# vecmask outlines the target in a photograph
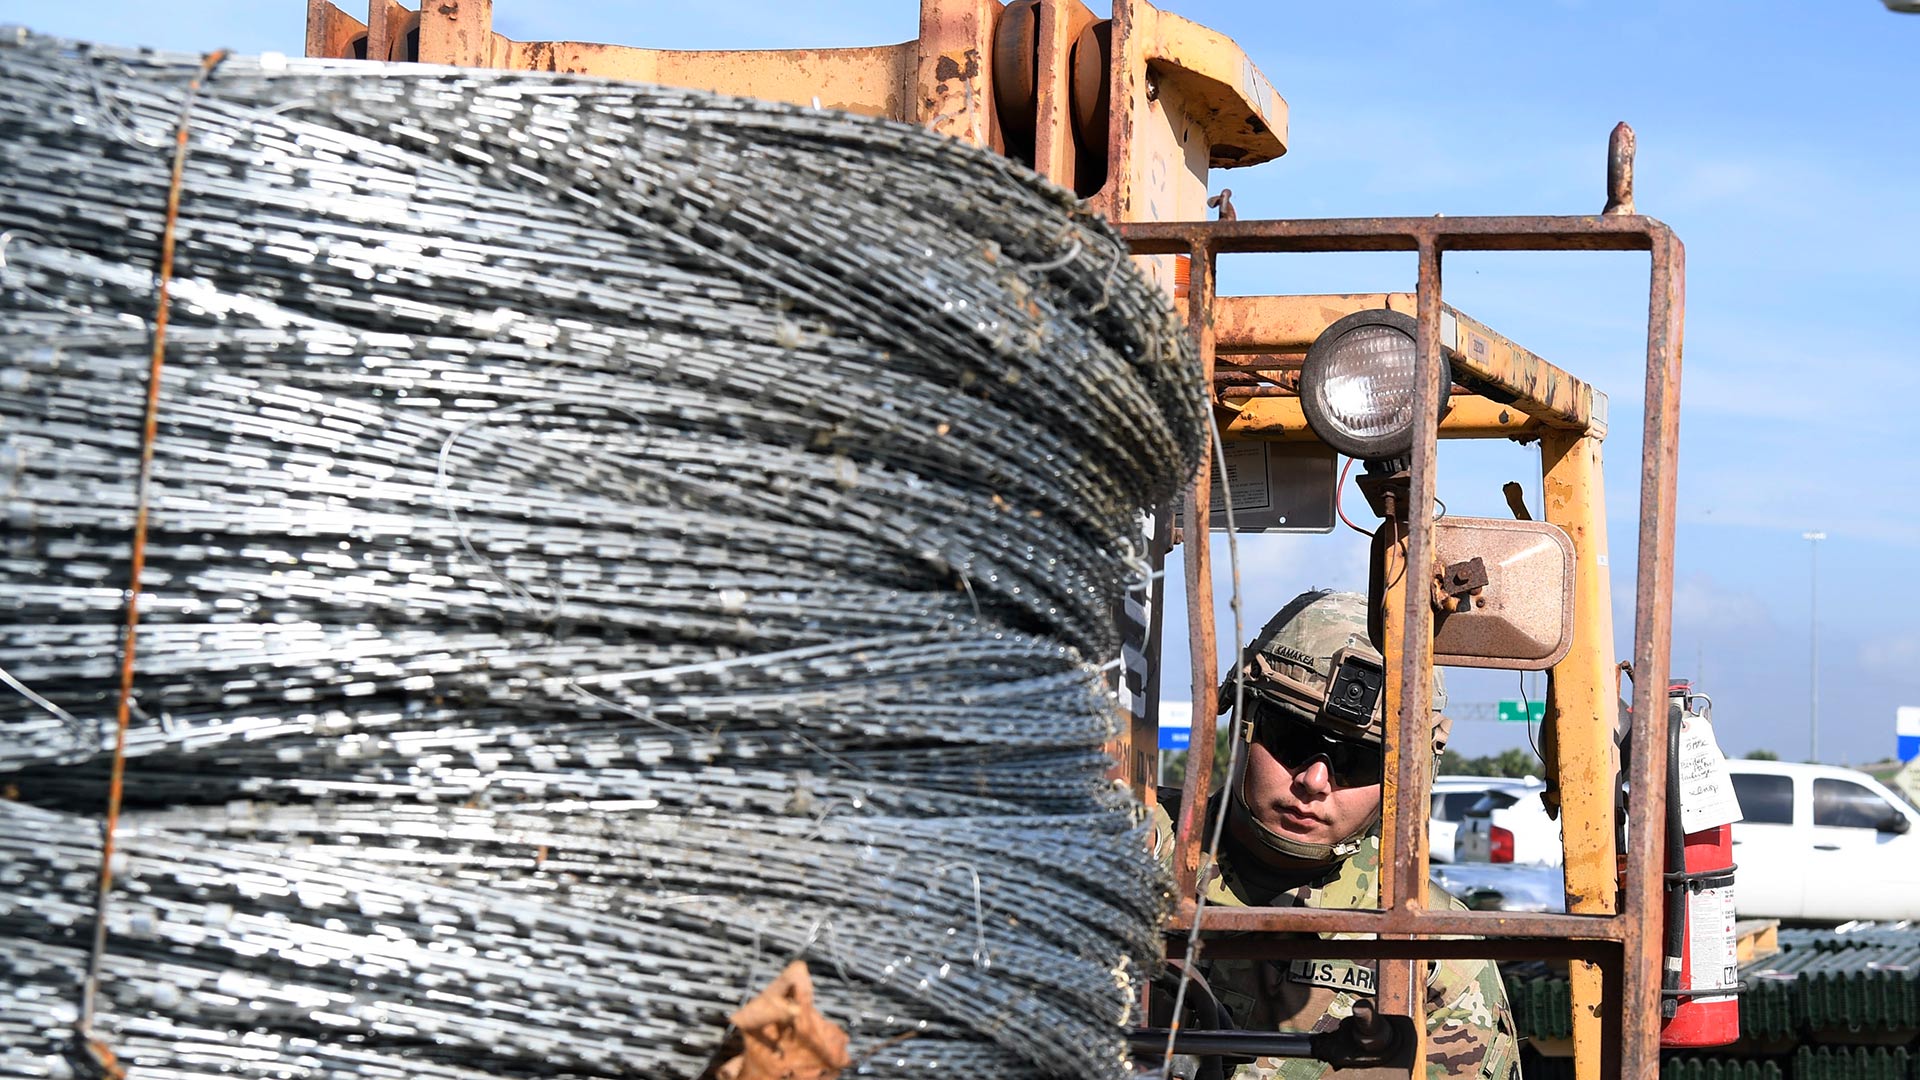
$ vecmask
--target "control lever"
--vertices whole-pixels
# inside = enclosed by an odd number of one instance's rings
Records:
[[[1263,1057],[1316,1059],[1340,1068],[1380,1067],[1411,1068],[1417,1040],[1410,1017],[1380,1014],[1371,999],[1357,999],[1352,1012],[1334,1031],[1310,1034],[1229,1030],[1138,1028],[1128,1031],[1129,1046],[1138,1053],[1162,1053],[1171,1036],[1175,1055],[1213,1056],[1220,1055],[1249,1059]]]

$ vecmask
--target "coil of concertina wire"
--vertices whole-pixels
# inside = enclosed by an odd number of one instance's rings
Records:
[[[714,1056],[728,1013],[799,957],[866,1075],[1123,1076],[1119,1025],[1154,946],[1166,891],[1127,799],[1104,780],[1117,600],[1143,582],[1142,516],[1189,480],[1203,445],[1205,396],[1179,324],[1106,227],[1062,192],[998,158],[901,124],[643,86],[484,71],[231,58],[192,104],[155,454],[126,784],[95,1030],[137,1077],[696,1077]],[[90,937],[160,239],[174,127],[198,58],[91,48],[10,31],[0,56],[0,474],[6,486],[0,592],[0,1074],[64,1077]]]

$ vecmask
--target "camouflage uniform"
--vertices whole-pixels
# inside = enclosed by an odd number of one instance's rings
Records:
[[[1329,1031],[1351,1013],[1355,998],[1372,995],[1375,970],[1372,962],[1347,960],[1275,961],[1224,959],[1207,962],[1202,970],[1215,995],[1242,1028],[1302,1032]],[[1429,961],[1426,988],[1428,1080],[1475,1078],[1518,1080],[1518,1044],[1505,990],[1494,963],[1481,960]],[[1377,836],[1368,836],[1359,851],[1318,882],[1291,889],[1265,900],[1263,906],[1365,909],[1377,906],[1380,848]],[[1329,1066],[1314,1060],[1262,1058],[1233,1072],[1233,1080],[1310,1080],[1334,1074]],[[1236,873],[1223,851],[1220,875],[1208,886],[1208,905],[1255,906],[1262,894]],[[1156,853],[1171,864],[1173,829],[1165,808],[1155,808]],[[1430,895],[1460,910],[1465,905],[1434,886]]]
[[[1380,659],[1369,638],[1367,598],[1356,594],[1315,590],[1295,598],[1272,618],[1241,656],[1250,711],[1258,715],[1271,705],[1318,728],[1327,737],[1381,745],[1384,733],[1379,707],[1370,720],[1358,720],[1351,709],[1335,713],[1319,703],[1336,688],[1335,659],[1358,648]],[[1220,905],[1369,909],[1377,906],[1380,847],[1376,820],[1321,848],[1270,834],[1255,839],[1276,850],[1278,861],[1248,852],[1230,841],[1220,852],[1219,873],[1208,886],[1207,903]],[[1202,972],[1215,996],[1243,1029],[1314,1033],[1331,1030],[1350,1014],[1358,997],[1375,997],[1376,965],[1371,962],[1336,960],[1255,961],[1223,959],[1206,963]],[[1427,1077],[1512,1080],[1518,1076],[1517,1042],[1504,988],[1493,962],[1481,960],[1426,961]],[[1330,1066],[1307,1059],[1262,1059],[1236,1069],[1235,1080],[1299,1080],[1331,1074]],[[1169,814],[1180,793],[1167,791],[1155,813],[1156,851],[1170,865],[1174,832]],[[1292,862],[1326,868],[1302,884],[1296,875],[1289,888],[1260,880]],[[1446,743],[1445,693],[1436,670],[1434,692],[1434,754]],[[1222,711],[1235,707],[1233,678],[1221,690]],[[1234,811],[1245,815],[1245,792],[1234,796]],[[1456,907],[1464,907],[1437,887],[1431,893]],[[1241,738],[1253,735],[1252,721],[1240,726]],[[1244,817],[1254,830],[1264,827]]]

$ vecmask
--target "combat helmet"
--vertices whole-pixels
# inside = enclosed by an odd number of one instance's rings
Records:
[[[1315,728],[1329,738],[1379,747],[1384,743],[1385,661],[1368,634],[1368,598],[1357,593],[1316,590],[1301,594],[1275,614],[1248,645],[1240,660],[1245,683],[1244,715],[1236,717],[1238,737],[1249,744],[1260,735],[1259,725],[1291,721]],[[1378,823],[1379,809],[1351,835],[1330,844],[1306,843],[1271,831],[1254,817],[1246,790],[1245,766],[1229,781],[1234,812],[1251,828],[1248,832],[1277,853],[1305,863],[1333,863],[1351,856]],[[1446,699],[1441,673],[1433,672],[1433,760],[1445,744],[1449,724],[1443,715]],[[1220,690],[1219,713],[1233,709],[1237,683],[1231,673]]]

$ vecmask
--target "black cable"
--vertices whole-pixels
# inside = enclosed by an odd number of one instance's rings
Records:
[[[1545,767],[1544,756],[1539,749],[1535,738],[1530,703],[1527,693],[1525,683],[1526,672],[1522,671],[1520,675],[1520,693],[1524,711],[1523,716],[1530,748],[1537,760]]]

